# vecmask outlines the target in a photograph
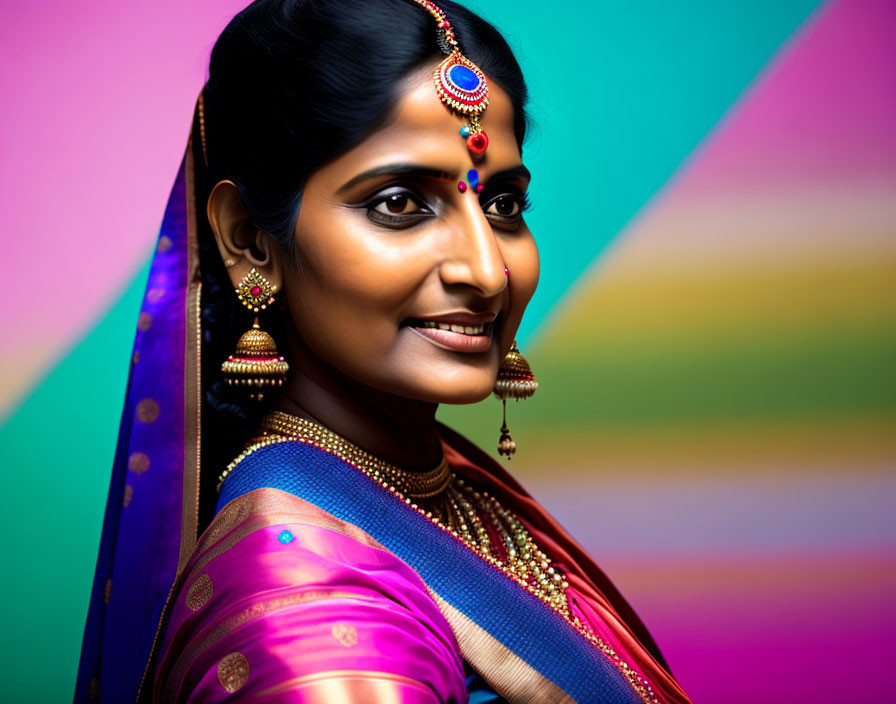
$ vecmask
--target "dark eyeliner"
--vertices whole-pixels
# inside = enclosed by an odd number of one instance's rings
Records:
[[[499,226],[504,226],[510,229],[515,229],[521,223],[523,214],[533,208],[529,194],[509,185],[504,185],[490,188],[484,191],[484,196],[481,206],[487,217]],[[487,209],[502,198],[511,198],[517,203],[518,211],[513,216],[503,216],[498,213],[488,213]]]
[[[372,195],[352,207],[365,209],[369,220],[373,223],[393,229],[404,229],[417,224],[428,218],[432,217],[436,214],[425,203],[425,199],[420,196],[413,190],[401,185],[394,183],[379,187]],[[417,211],[403,215],[392,215],[375,210],[378,205],[385,203],[388,198],[395,195],[400,195],[406,197],[418,207]]]

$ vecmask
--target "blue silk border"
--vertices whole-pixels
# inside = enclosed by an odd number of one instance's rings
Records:
[[[218,503],[218,511],[228,502],[255,489],[268,487],[286,491],[314,504],[340,519],[358,526],[417,571],[428,587],[536,670],[581,703],[640,704],[640,698],[620,671],[592,644],[570,626],[559,614],[480,558],[458,541],[350,464],[317,447],[298,442],[286,442],[261,448],[242,461],[226,480]]]

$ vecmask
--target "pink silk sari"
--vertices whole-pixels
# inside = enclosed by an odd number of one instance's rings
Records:
[[[157,702],[220,702],[238,695],[239,701],[292,702],[468,702],[464,662],[473,663],[489,687],[509,701],[562,702],[574,700],[549,681],[531,677],[511,653],[491,647],[490,662],[482,659],[484,633],[467,629],[453,630],[449,613],[414,570],[361,529],[286,491],[260,487],[227,503],[206,530],[172,590],[155,663],[142,687]],[[652,687],[657,703],[680,704],[690,701],[654,654],[657,649],[641,623],[605,577],[576,544],[500,466],[462,438],[443,427],[444,453],[455,473],[496,496],[527,524],[537,542],[568,575],[570,607]]]

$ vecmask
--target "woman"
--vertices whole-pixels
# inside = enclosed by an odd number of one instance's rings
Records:
[[[215,45],[186,156],[168,205],[141,315],[75,699],[207,702],[231,697],[269,701],[424,702],[504,701],[687,702],[641,622],[579,546],[489,457],[434,419],[438,403],[475,403],[493,391],[525,396],[534,385],[515,348],[514,335],[538,280],[538,253],[523,218],[529,174],[522,163],[526,90],[518,65],[502,37],[487,23],[454,3],[423,0],[260,0],[235,17]],[[500,449],[514,450],[505,425]]]

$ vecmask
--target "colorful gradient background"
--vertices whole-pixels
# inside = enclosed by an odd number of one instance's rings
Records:
[[[528,218],[543,253],[543,278],[519,339],[542,385],[534,399],[509,408],[509,423],[521,450],[511,463],[518,476],[596,557],[649,624],[683,686],[702,703],[896,702],[892,679],[896,658],[896,78],[896,4],[891,0],[711,0],[545,3],[528,0],[480,0],[469,3],[507,32],[531,83],[536,131],[526,147],[535,208]],[[135,324],[152,248],[212,43],[241,0],[36,2],[0,2],[0,211],[2,218],[0,325],[0,464],[4,478],[1,678],[5,701],[62,702],[71,697]],[[490,449],[496,443],[501,407],[493,399],[476,406],[443,409],[442,418]]]

